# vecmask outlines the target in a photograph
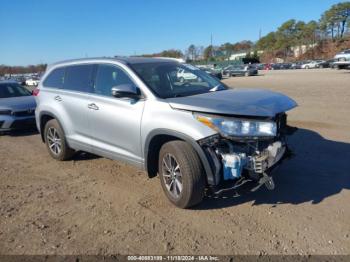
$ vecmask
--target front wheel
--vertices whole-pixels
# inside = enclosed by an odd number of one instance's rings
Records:
[[[159,163],[158,170],[163,190],[169,200],[178,207],[183,208],[188,208],[201,202],[204,196],[205,185],[205,181],[203,169],[201,162],[197,154],[191,145],[183,141],[172,141],[164,144],[161,148],[159,156]]]

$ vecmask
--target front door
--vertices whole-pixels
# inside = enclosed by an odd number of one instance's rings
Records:
[[[141,152],[141,140],[140,136],[141,122],[144,105],[144,100],[138,100],[126,98],[116,98],[112,96],[111,91],[112,87],[116,87],[123,84],[135,84],[123,69],[111,64],[101,64],[97,66],[94,87],[94,92],[91,97],[91,109],[89,115],[90,124],[93,131],[92,144],[92,148],[94,153],[110,158],[123,160],[141,166],[143,162],[143,158]]]

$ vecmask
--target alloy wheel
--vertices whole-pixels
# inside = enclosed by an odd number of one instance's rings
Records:
[[[176,199],[179,198],[183,188],[182,175],[179,164],[178,163],[174,156],[168,153],[164,155],[162,162],[162,175],[165,185],[166,188],[171,196]]]
[[[47,136],[48,145],[50,150],[53,154],[58,155],[61,153],[62,148],[62,144],[61,139],[59,135],[57,130],[53,127],[50,127],[48,130],[47,134],[46,138]]]

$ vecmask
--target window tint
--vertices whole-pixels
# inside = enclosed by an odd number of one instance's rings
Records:
[[[16,83],[3,83],[5,84],[0,84],[0,98],[21,97],[19,96],[30,96],[31,94],[29,91],[18,84]]]
[[[128,84],[134,84],[127,74],[121,69],[115,66],[109,65],[98,65],[94,90],[96,94],[104,95],[107,96],[111,96],[111,88],[119,85]]]
[[[57,68],[50,73],[43,83],[43,84],[45,87],[58,88],[62,88],[63,86],[65,70],[65,68]]]
[[[92,78],[93,69],[93,65],[77,65],[75,66],[70,66],[66,67],[66,72],[64,82],[64,89],[77,91],[84,92],[88,92],[91,90]]]

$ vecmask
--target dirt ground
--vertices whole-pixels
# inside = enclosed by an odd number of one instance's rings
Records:
[[[350,254],[350,76],[350,71],[325,70],[299,70],[262,72],[258,77],[234,77],[223,81],[233,87],[260,87],[285,93],[296,100],[300,106],[289,114],[290,124],[300,128],[290,141],[296,157],[282,165],[275,177],[276,189],[270,192],[264,188],[257,192],[244,194],[238,197],[228,194],[219,198],[206,198],[202,204],[191,210],[181,210],[171,205],[163,195],[158,178],[148,179],[145,173],[118,162],[83,154],[76,156],[74,160],[65,162],[53,161],[37,133],[16,133],[0,137],[0,254],[206,254]]]

